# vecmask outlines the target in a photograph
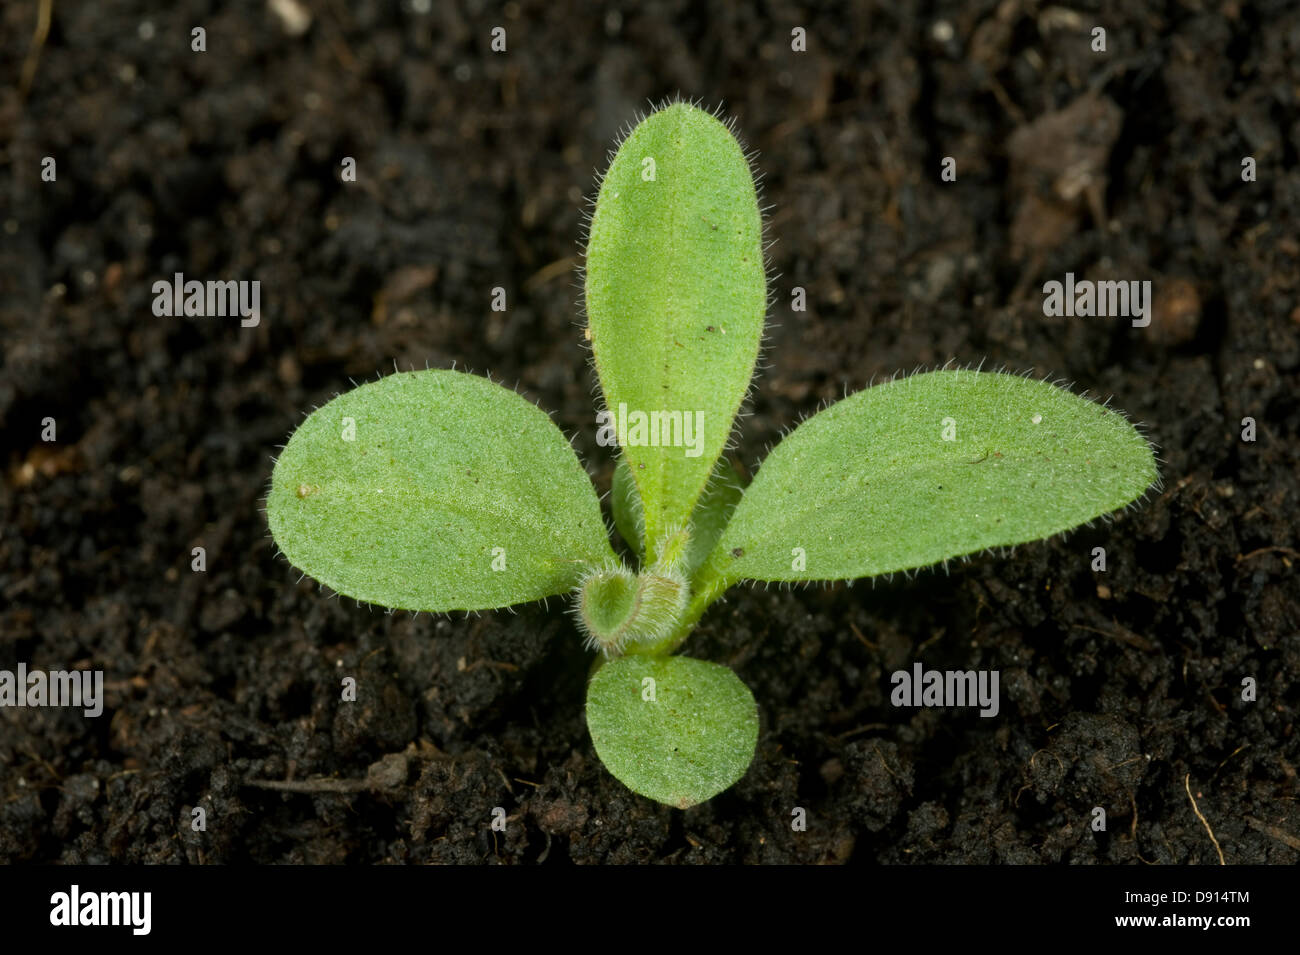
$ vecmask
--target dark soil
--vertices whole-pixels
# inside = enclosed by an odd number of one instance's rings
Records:
[[[1243,863],[1300,861],[1298,495],[1300,344],[1300,8],[1293,3],[882,3],[816,16],[797,4],[651,3],[617,13],[600,4],[468,4],[317,0],[308,32],[291,37],[265,2],[55,3],[25,97],[38,2],[13,0],[0,11],[0,319],[5,333],[0,395],[0,667],[104,669],[108,704],[99,720],[63,709],[0,709],[0,860],[11,862],[873,862],[1218,863]],[[618,129],[648,102],[675,93],[727,104],[766,178],[774,299],[765,361],[737,457],[750,468],[799,416],[882,375],[953,360],[1057,375],[1126,409],[1161,447],[1163,487],[1114,521],[937,572],[825,590],[738,590],[709,613],[687,650],[735,666],[763,712],[758,755],[742,783],[685,813],[634,797],[597,762],[581,716],[588,657],[559,603],[466,619],[379,613],[330,597],[277,558],[260,506],[274,453],[306,410],[377,371],[458,363],[515,383],[571,432],[603,489],[613,460],[598,446],[573,284],[584,197]],[[891,707],[889,674],[920,659],[927,667],[1001,670],[1000,715]],[[1041,284],[1065,274],[1153,281],[1155,321],[1043,317]],[[262,322],[154,317],[151,284],[174,274],[262,281]],[[340,703],[340,680],[358,678],[360,702]],[[360,182],[340,182],[341,157],[356,157]],[[489,51],[495,25],[507,27],[508,53]],[[1090,50],[1091,26],[1107,28],[1107,53]],[[206,27],[207,53],[190,52],[190,29]],[[507,289],[509,311],[489,310],[492,287]],[[41,157],[57,158],[57,182],[41,182]],[[793,27],[807,28],[807,53],[790,52]],[[790,311],[793,287],[807,289],[808,312]],[[958,181],[941,181],[942,157],[955,157]],[[1258,181],[1242,182],[1242,157],[1257,160]],[[191,830],[192,806],[206,809],[207,832]],[[791,831],[792,808],[807,810],[807,832]],[[496,806],[510,816],[504,834],[489,827]],[[57,442],[41,441],[44,417],[57,420]],[[207,572],[190,570],[196,546],[207,549]],[[1244,416],[1257,421],[1258,440],[1241,440]]]

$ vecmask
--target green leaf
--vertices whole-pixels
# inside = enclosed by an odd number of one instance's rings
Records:
[[[1074,527],[1131,503],[1159,478],[1150,445],[1123,416],[1048,383],[1012,375],[957,370],[915,375],[861,391],[808,419],[782,441],[761,466],[710,559],[710,574],[719,586],[745,579],[772,581],[852,579],[920,567],[978,551],[1040,539]]]
[[[710,798],[741,779],[753,758],[758,734],[758,716],[753,696],[732,670],[720,665],[684,657],[625,656],[610,660],[599,668],[588,685],[586,717],[596,752],[610,772],[634,792],[682,810]]]
[[[644,516],[639,492],[630,471],[626,456],[620,455],[613,477],[611,491],[611,507],[616,527],[627,545],[633,549],[638,559],[644,559]]]
[[[690,579],[705,561],[718,542],[734,511],[744,494],[744,486],[740,477],[729,460],[724,456],[717,461],[712,476],[691,517],[691,535],[684,562],[683,571]]]
[[[635,650],[638,643],[658,641],[669,635],[680,619],[689,597],[689,586],[684,576],[672,567],[657,567],[636,575],[622,565],[600,568],[585,577],[575,598],[575,617],[590,649],[602,649],[607,654]]]
[[[744,485],[731,462],[724,456],[718,459],[710,479],[691,516],[690,525],[691,533],[681,570],[689,578],[701,566],[715,546],[743,493]],[[639,494],[625,457],[621,457],[616,467],[612,484],[611,499],[615,523],[624,539],[634,548],[639,558],[644,559],[644,519]]]
[[[602,183],[591,224],[586,267],[586,305],[595,362],[613,425],[628,425],[618,436],[641,494],[647,538],[652,548],[668,529],[686,522],[729,435],[752,376],[762,332],[766,298],[760,215],[752,176],[739,144],[724,125],[708,113],[682,102],[654,113],[635,128],[619,148]],[[636,416],[668,413],[654,421],[638,434]]]
[[[270,528],[278,545],[294,566],[341,594],[388,607],[429,611],[470,610],[508,606],[571,590],[589,566],[614,561],[594,488],[566,439],[546,414],[516,393],[478,376],[443,369],[391,375],[343,394],[312,413],[294,433],[275,465],[267,506]]]

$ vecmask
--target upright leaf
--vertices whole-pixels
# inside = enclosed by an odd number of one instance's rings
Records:
[[[710,560],[710,576],[718,585],[742,580],[829,580],[858,578],[919,567],[989,548],[1018,544],[1062,532],[1131,503],[1159,478],[1150,445],[1123,416],[1048,383],[1012,375],[958,370],[920,374],[863,390],[807,419],[772,451],[744,495]]]
[[[634,551],[639,559],[644,559],[644,518],[640,495],[625,456],[620,455],[612,480],[610,501],[615,525],[626,544]]]
[[[690,518],[690,538],[680,571],[690,578],[711,553],[743,493],[743,483],[730,461],[723,455],[716,463],[711,477]],[[639,495],[625,457],[620,457],[612,482],[611,501],[615,523],[625,541],[634,548],[639,558],[644,558],[644,519]]]
[[[739,144],[724,125],[708,113],[681,102],[654,113],[635,128],[619,148],[600,187],[587,248],[586,301],[594,358],[606,401],[643,502],[645,530],[651,554],[664,531],[686,522],[725,444],[751,379],[761,337],[766,298],[760,216],[752,176]]]
[[[689,577],[693,577],[699,567],[705,562],[717,543],[744,493],[744,484],[730,461],[724,455],[716,463],[708,485],[699,500],[691,517],[691,535],[682,570]]]
[[[564,436],[546,414],[521,396],[484,378],[455,371],[433,370],[392,375],[342,394],[310,415],[293,435],[276,463],[266,509],[275,541],[294,566],[341,594],[386,607],[431,611],[487,609],[529,601],[572,589],[586,568],[613,560],[595,489]]]

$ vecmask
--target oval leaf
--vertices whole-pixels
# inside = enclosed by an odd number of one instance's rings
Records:
[[[745,579],[772,581],[851,579],[921,567],[986,549],[1023,543],[1065,531],[1131,503],[1159,478],[1148,441],[1121,415],[1046,382],[1013,375],[957,370],[915,375],[863,390],[807,419],[771,452],[743,497],[710,560],[711,573],[727,583]]]
[[[586,566],[614,560],[594,488],[566,439],[547,415],[518,394],[479,376],[446,370],[394,374],[341,395],[312,413],[293,435],[276,463],[266,506],[274,540],[294,566],[343,595],[392,608],[431,611],[489,609],[528,601],[573,589]]]
[[[710,114],[683,102],[649,115],[621,144],[601,185],[591,225],[586,264],[586,300],[593,353],[611,422],[640,490],[651,551],[665,532],[686,522],[726,442],[752,376],[761,337],[766,301],[760,215],[753,180],[742,149],[727,128]]]
[[[751,692],[727,666],[679,656],[659,657],[628,655],[608,661],[598,669],[588,686],[586,720],[597,753],[610,772],[634,792],[682,810],[708,799],[740,780],[752,760],[758,736],[758,712]]]

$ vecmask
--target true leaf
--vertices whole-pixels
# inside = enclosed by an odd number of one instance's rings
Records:
[[[586,266],[588,329],[608,411],[620,422],[635,414],[666,413],[677,428],[667,443],[640,445],[632,427],[619,436],[641,495],[647,538],[652,548],[666,529],[686,522],[724,446],[751,379],[761,337],[766,298],[760,217],[753,180],[740,146],[727,128],[710,114],[683,102],[649,115],[621,144],[602,182],[591,224]],[[686,422],[695,426],[695,447],[686,447]],[[641,439],[654,443],[669,428],[662,427]]]
[[[267,506],[270,528],[278,545],[294,566],[341,594],[386,607],[431,611],[487,609],[524,602],[571,590],[586,567],[613,560],[594,487],[563,434],[545,413],[516,393],[478,376],[443,369],[391,375],[343,394],[312,413],[294,433],[275,465]]]
[[[644,517],[639,492],[625,456],[620,455],[612,480],[611,493],[611,507],[616,527],[627,545],[633,549],[639,560],[644,558]]]
[[[724,455],[717,461],[708,484],[699,499],[690,519],[690,539],[681,571],[689,578],[703,562],[715,546],[743,493],[743,483],[730,462]],[[624,539],[634,548],[639,558],[644,556],[644,519],[639,494],[625,458],[621,457],[614,474],[611,493],[612,509],[616,525]]]
[[[683,809],[708,799],[737,782],[752,761],[758,734],[757,709],[751,692],[727,666],[679,656],[655,657],[631,655],[609,660],[598,669],[588,685],[586,715],[593,744],[603,764],[631,790],[665,804]]]
[[[688,577],[692,576],[713,550],[744,493],[744,485],[730,461],[724,455],[716,464],[708,485],[699,500],[691,517],[691,536],[684,564],[683,571]]]
[[[780,443],[761,466],[710,559],[710,570],[718,581],[852,579],[924,566],[988,548],[1018,544],[1062,532],[1131,503],[1159,478],[1150,445],[1123,416],[1047,382],[1011,375],[957,370],[915,375],[861,391],[810,417]]]

